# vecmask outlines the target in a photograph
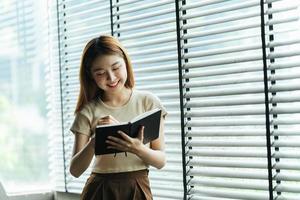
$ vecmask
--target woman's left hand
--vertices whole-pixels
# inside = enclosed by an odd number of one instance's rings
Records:
[[[121,151],[130,152],[135,154],[144,146],[143,142],[144,136],[144,127],[142,126],[139,131],[138,136],[135,138],[133,138],[129,136],[123,132],[122,131],[118,131],[118,134],[123,138],[112,137],[114,136],[109,136],[106,142],[109,146],[107,147],[111,149],[116,149]]]

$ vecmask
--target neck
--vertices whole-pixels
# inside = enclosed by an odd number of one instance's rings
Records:
[[[116,93],[104,93],[101,98],[104,103],[111,106],[117,107],[125,105],[129,100],[131,96],[132,90],[133,89],[128,88],[124,88],[124,89]]]

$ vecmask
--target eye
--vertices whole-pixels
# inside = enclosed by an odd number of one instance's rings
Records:
[[[96,74],[96,76],[101,76],[105,74],[105,72],[103,71],[98,71]]]
[[[116,66],[111,69],[114,71],[115,71],[119,69],[120,67],[121,66]]]

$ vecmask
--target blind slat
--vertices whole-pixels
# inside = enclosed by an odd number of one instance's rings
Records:
[[[183,39],[189,39],[197,37],[201,37],[214,35],[223,33],[227,33],[236,31],[240,31],[254,28],[258,28],[260,27],[260,23],[258,22],[248,22],[250,23],[239,25],[235,25],[219,28],[214,29],[210,30],[203,30],[205,31],[191,33],[184,36],[183,35]],[[299,19],[299,17],[288,17],[283,19],[277,20],[271,20],[267,22],[266,26],[269,25],[275,25],[285,23],[298,21]]]
[[[268,195],[267,193],[263,194],[259,194],[259,192],[246,192],[232,191],[220,190],[220,189],[216,191],[216,190],[208,188],[209,187],[199,187],[200,189],[196,188],[198,189],[192,190],[192,192],[190,193],[195,194],[199,193],[202,194],[206,194],[210,196],[227,198],[233,199],[232,198],[242,199],[253,200],[264,200],[268,199]]]
[[[254,171],[256,172],[248,171],[238,171],[227,169],[228,168],[220,169],[211,168],[209,169],[199,169],[195,170],[195,169],[189,171],[188,175],[193,176],[199,176],[216,177],[239,178],[250,179],[254,179],[267,180],[267,172],[265,171]]]
[[[266,152],[264,151],[257,151],[255,150],[249,151],[244,150],[239,152],[232,150],[233,151],[227,150],[221,150],[216,149],[212,150],[200,150],[202,151],[197,150],[193,150],[189,152],[189,155],[194,156],[200,156],[223,157],[252,157],[265,158],[266,156]],[[273,156],[275,158],[299,158],[300,153],[298,152],[294,152],[291,151],[287,152],[275,152]]]
[[[236,180],[218,180],[220,179],[214,180],[207,179],[200,177],[202,178],[196,178],[191,180],[191,184],[196,185],[206,186],[213,187],[224,187],[228,188],[245,189],[263,190],[267,190],[267,186],[262,184],[257,184],[257,182],[251,183],[253,182],[244,182]]]

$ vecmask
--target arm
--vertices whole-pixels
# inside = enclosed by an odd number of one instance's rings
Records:
[[[111,145],[107,148],[112,148],[133,153],[137,155],[139,157],[147,164],[155,167],[159,169],[160,169],[165,166],[166,160],[164,150],[164,120],[165,119],[161,118],[159,139],[158,138],[150,143],[150,148],[143,144],[143,126],[140,130],[137,138],[132,138],[120,131],[119,134],[122,136],[123,140],[115,137],[108,137],[109,141],[108,139],[106,142]]]
[[[86,135],[78,133],[76,133],[74,142],[72,158],[71,159],[69,171],[75,177],[79,177],[89,166],[93,158],[95,151],[94,153],[95,140],[95,136],[90,137]],[[115,119],[109,115],[98,120],[98,125],[110,124],[115,123],[120,123]]]
[[[76,132],[74,143],[72,156],[69,170],[70,172],[73,176],[78,178],[89,166],[94,155],[94,138],[93,136],[90,140],[89,136],[83,134],[77,133]]]
[[[165,146],[164,137],[164,120],[165,119],[161,118],[159,139],[158,138],[150,143],[150,148],[149,148],[141,143],[141,145],[135,150],[135,154],[141,158],[145,163],[153,166],[157,168],[158,169],[160,169],[164,167],[166,163],[166,158],[164,150]]]

